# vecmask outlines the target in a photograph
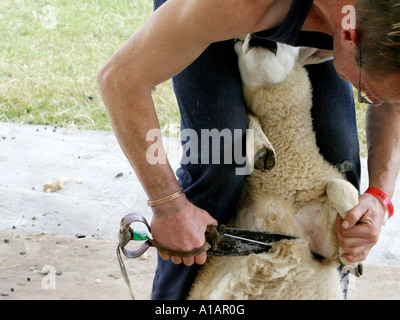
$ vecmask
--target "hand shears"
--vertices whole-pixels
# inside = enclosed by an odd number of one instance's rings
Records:
[[[198,255],[207,250],[207,255],[214,256],[243,256],[267,252],[272,248],[272,243],[285,239],[292,240],[298,238],[293,236],[276,233],[249,230],[237,228],[232,228],[222,225],[218,227],[209,225],[205,235],[206,241],[203,246],[191,251],[178,251],[165,248],[158,243],[153,239],[147,235],[147,232],[134,231],[130,226],[132,223],[137,222],[143,223],[151,234],[151,227],[143,216],[135,212],[124,217],[121,222],[119,237],[119,246],[126,257],[131,258],[137,258],[144,254],[150,246],[157,248],[161,252],[171,256],[184,257],[190,257]],[[135,250],[127,250],[126,246],[131,240],[138,241],[144,241],[140,248]]]

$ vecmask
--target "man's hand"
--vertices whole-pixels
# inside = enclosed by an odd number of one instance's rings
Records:
[[[345,221],[338,214],[336,229],[338,238],[338,242],[340,246],[346,253],[341,256],[350,262],[357,262],[365,260],[373,246],[377,243],[384,220],[385,212],[385,207],[377,198],[370,194],[362,194],[359,199],[359,204],[347,213]]]
[[[172,203],[161,206],[156,209],[152,220],[151,229],[154,240],[161,244],[165,248],[182,251],[190,251],[199,248],[205,244],[205,233],[208,225],[213,225],[217,226],[217,221],[213,218],[205,211],[195,206],[184,197],[176,201],[182,201],[178,210],[172,208],[168,208]],[[196,263],[200,265],[205,263],[207,258],[206,251],[197,256],[188,258],[174,257],[160,253],[162,260],[171,260],[174,264],[179,264],[183,262],[186,266],[190,266]]]

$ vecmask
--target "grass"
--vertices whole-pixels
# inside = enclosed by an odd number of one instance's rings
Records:
[[[152,12],[152,0],[89,0],[85,1],[71,0],[1,0],[0,8],[0,121],[65,126],[77,126],[84,129],[111,130],[111,126],[98,89],[97,80],[97,72],[112,54],[139,28]],[[176,101],[172,91],[171,80],[154,89],[153,96],[163,133],[170,136],[178,136],[180,117]],[[357,113],[360,119],[360,139],[365,140],[363,133],[363,119],[364,111],[357,107]]]
[[[152,12],[152,0],[93,0],[89,1],[61,0],[46,1],[40,0],[1,0],[0,8],[0,121],[66,126],[73,125],[88,129],[112,130],[98,89],[96,73],[107,60],[143,23]],[[154,97],[164,130],[166,134],[177,134],[176,126],[171,125],[173,119],[179,121],[179,114],[175,99],[171,93],[171,83],[167,82],[154,90]]]

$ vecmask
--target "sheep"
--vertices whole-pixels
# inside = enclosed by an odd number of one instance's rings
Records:
[[[268,253],[254,254],[244,257],[210,257],[199,273],[190,291],[188,299],[344,299],[338,269],[340,264],[359,270],[358,264],[351,264],[339,256],[344,252],[338,247],[335,228],[337,214],[344,218],[347,212],[357,205],[359,193],[355,187],[347,181],[339,171],[322,157],[317,146],[311,118],[312,88],[304,64],[324,61],[327,57],[314,49],[292,47],[279,43],[270,49],[252,45],[253,37],[249,35],[235,44],[243,85],[244,96],[249,109],[249,128],[254,129],[255,135],[254,147],[257,152],[255,162],[256,170],[248,177],[240,199],[236,216],[230,224],[241,228],[282,233],[297,236],[297,240],[283,240],[274,244]]]

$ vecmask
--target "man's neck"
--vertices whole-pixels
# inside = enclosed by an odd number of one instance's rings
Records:
[[[355,6],[358,0],[337,0],[333,1],[325,0],[314,0],[313,4],[305,22],[303,26],[302,30],[307,31],[313,31],[322,32],[328,34],[333,35],[341,30],[342,26],[342,21],[345,16],[342,12],[342,8],[347,5],[351,5]]]

